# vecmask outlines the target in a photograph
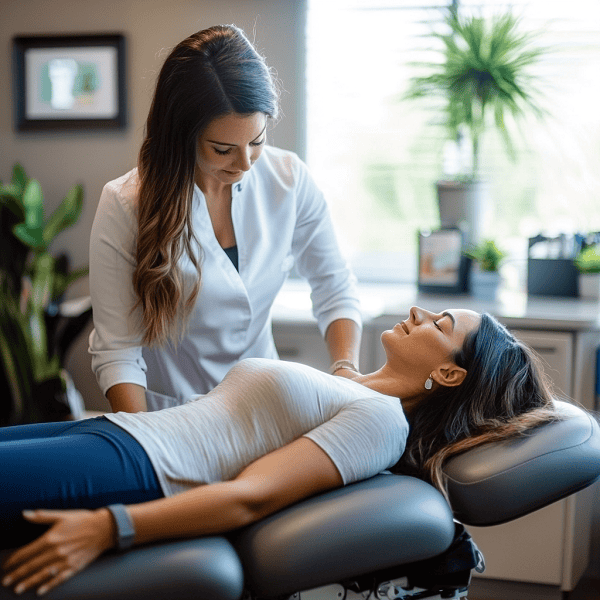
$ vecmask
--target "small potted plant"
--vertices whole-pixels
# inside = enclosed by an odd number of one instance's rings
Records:
[[[579,283],[579,296],[584,299],[593,300],[600,300],[600,244],[595,244],[584,247],[579,253],[574,261],[576,267],[579,272],[578,285]]]
[[[501,263],[506,256],[505,252],[497,247],[496,243],[492,239],[487,239],[472,247],[463,254],[475,262],[476,268],[471,276],[470,283],[471,293],[478,298],[491,300],[495,298],[498,289],[501,281],[501,276],[499,270]]]

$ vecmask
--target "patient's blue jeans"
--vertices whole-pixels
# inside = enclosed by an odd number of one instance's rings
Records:
[[[0,548],[9,548],[24,544],[41,534],[48,527],[28,523],[21,515],[22,510],[40,508],[96,508],[115,503],[131,504],[164,497],[157,478],[146,452],[131,435],[104,417],[73,422],[47,423],[0,428]]]

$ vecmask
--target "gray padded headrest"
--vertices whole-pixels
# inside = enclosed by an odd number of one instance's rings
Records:
[[[538,427],[525,437],[487,444],[451,459],[443,469],[447,477],[450,502],[456,519],[470,525],[495,525],[527,514],[588,486],[600,477],[600,428],[597,422],[590,414],[574,405],[563,401],[554,402],[563,419]]]

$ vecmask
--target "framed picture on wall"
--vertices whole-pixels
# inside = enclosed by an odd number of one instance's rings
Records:
[[[35,36],[18,36],[13,38],[14,104],[15,127],[19,131],[66,129],[113,128],[121,129],[126,126],[125,40],[120,33],[103,35]]]
[[[418,265],[418,291],[438,293],[466,293],[468,289],[468,274],[471,260],[463,255],[464,245],[463,233],[459,229],[453,228],[443,228],[435,231],[421,231],[418,235],[418,246],[419,250]]]

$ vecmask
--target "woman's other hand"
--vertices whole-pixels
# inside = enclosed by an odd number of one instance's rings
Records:
[[[5,573],[1,583],[7,587],[14,587],[14,591],[18,594],[35,587],[38,594],[43,594],[67,580],[87,566],[103,553],[115,545],[115,525],[108,509],[100,509],[95,511],[85,510],[46,510],[24,511],[23,516],[32,523],[51,525],[50,529],[34,541],[11,554],[2,566]]]

